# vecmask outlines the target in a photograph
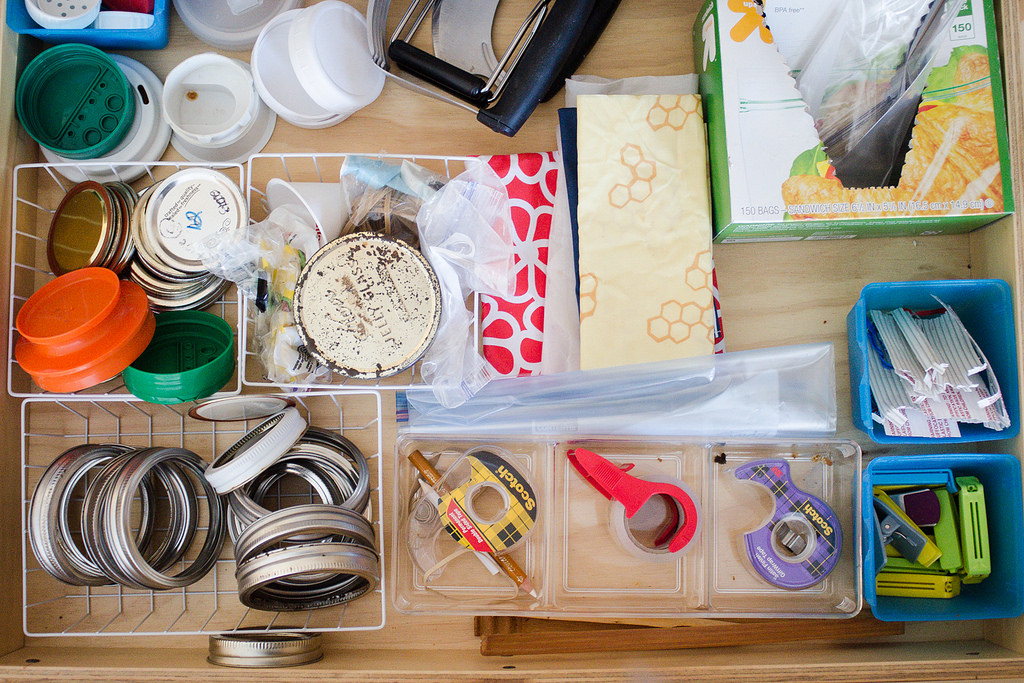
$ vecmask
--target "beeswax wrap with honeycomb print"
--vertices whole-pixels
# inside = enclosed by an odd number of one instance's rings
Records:
[[[698,95],[583,95],[578,98],[579,241],[581,370],[712,354],[714,347],[715,329],[712,290],[711,230],[704,128]]]

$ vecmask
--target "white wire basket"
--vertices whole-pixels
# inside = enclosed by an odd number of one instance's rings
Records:
[[[378,379],[354,379],[339,373],[331,373],[313,380],[280,385],[267,378],[264,364],[259,355],[256,336],[256,310],[251,299],[243,293],[242,300],[243,315],[242,336],[242,381],[244,385],[271,389],[280,387],[342,391],[372,388],[380,390],[398,391],[424,384],[419,363],[396,375]],[[266,191],[267,184],[276,177],[290,182],[338,183],[345,159],[356,154],[259,154],[250,157],[248,164],[247,200],[250,207],[250,219],[255,222],[264,220],[269,212]],[[413,155],[366,154],[358,155],[397,165],[409,161],[449,178],[462,172],[469,157],[419,156]],[[479,340],[479,298],[473,295],[471,303],[474,322],[472,332],[474,339]]]
[[[40,388],[15,360],[14,347],[17,336],[14,323],[23,303],[39,288],[54,278],[47,261],[47,238],[52,217],[64,196],[77,183],[66,178],[82,176],[83,170],[99,172],[108,177],[128,180],[137,191],[153,184],[181,169],[206,165],[185,162],[125,163],[82,162],[78,163],[45,164],[35,163],[15,166],[13,176],[12,227],[10,273],[10,295],[7,388],[11,395],[17,397],[47,396],[53,398],[64,398],[76,395],[101,396],[130,395],[119,375],[95,386],[73,393],[47,392]],[[238,333],[241,317],[241,304],[236,288],[232,285],[219,300],[205,309],[227,321],[235,331],[236,358],[241,346]],[[217,167],[242,187],[244,182],[244,171],[240,163]],[[241,373],[236,370],[230,381],[215,396],[234,395],[241,391]]]
[[[119,443],[139,448],[157,446],[188,448],[209,461],[260,422],[207,422],[190,418],[187,406],[166,406],[112,397],[76,397],[65,400],[30,398],[22,403],[22,498],[23,626],[26,636],[111,636],[221,633],[243,629],[276,632],[293,630],[332,631],[377,630],[385,625],[385,578],[384,555],[380,553],[381,582],[374,591],[342,605],[308,611],[280,613],[249,609],[238,600],[232,544],[227,537],[221,556],[206,577],[189,587],[167,591],[136,590],[119,586],[85,587],[67,585],[50,576],[38,564],[27,536],[27,514],[34,489],[46,467],[64,450],[86,443]],[[369,463],[371,494],[366,516],[372,522],[379,547],[383,546],[381,397],[376,391],[339,394],[317,393],[293,396],[310,424],[342,434],[360,449]],[[271,491],[266,503],[271,508],[317,501],[306,483],[289,476]],[[206,510],[205,500],[200,499],[199,509]],[[206,521],[200,518],[200,532]]]

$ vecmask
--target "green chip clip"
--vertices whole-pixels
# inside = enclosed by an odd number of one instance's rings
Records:
[[[956,477],[958,488],[960,526],[963,554],[963,583],[978,583],[991,573],[991,562],[986,509],[983,487],[977,478],[972,476]]]

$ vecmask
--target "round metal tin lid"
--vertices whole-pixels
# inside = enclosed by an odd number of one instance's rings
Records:
[[[425,256],[402,241],[371,233],[356,233],[332,241],[314,255],[300,274],[295,291],[295,315],[299,331],[309,351],[324,364],[351,377],[368,379],[394,375],[411,366],[427,350],[437,331],[441,313],[440,286]]]
[[[247,217],[245,201],[238,186],[223,173],[205,168],[189,168],[177,172],[162,181],[149,200],[145,210],[144,230],[156,255],[167,264],[186,273],[205,272],[199,256],[199,244],[217,234],[236,230],[245,224]]]
[[[208,662],[224,666],[264,668],[301,665],[317,661],[323,657],[322,641],[319,634],[295,632],[289,633],[266,633],[241,631],[237,632],[210,636]]]
[[[87,181],[74,186],[63,199],[54,214],[50,226],[47,242],[47,255],[50,268],[57,276],[82,268],[100,265],[111,244],[115,223],[118,217],[114,201],[103,186],[93,181]]]
[[[268,418],[297,403],[292,397],[272,396],[238,396],[213,399],[200,402],[189,410],[189,416],[195,419],[214,422],[227,421],[241,421]]]

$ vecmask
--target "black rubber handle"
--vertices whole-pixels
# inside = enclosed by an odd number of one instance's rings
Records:
[[[562,70],[559,77],[541,100],[546,102],[556,95],[564,85],[564,81],[572,76],[576,72],[607,26],[621,1],[619,0],[597,0],[593,10],[588,18],[583,30],[583,34],[574,48],[568,61]]]
[[[596,0],[555,0],[550,12],[525,48],[502,93],[494,105],[479,112],[477,118],[491,129],[508,136],[515,135],[555,83],[560,83],[562,72],[584,31],[589,17],[595,8]]]
[[[485,89],[486,83],[483,79],[451,64],[402,40],[395,40],[388,46],[388,57],[405,70],[436,85],[447,92],[478,106],[482,106],[486,101],[489,94]]]

